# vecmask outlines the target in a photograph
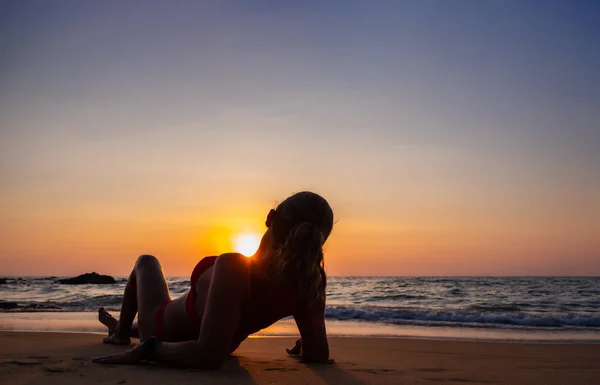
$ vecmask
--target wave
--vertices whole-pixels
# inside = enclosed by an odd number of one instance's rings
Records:
[[[0,301],[0,311],[19,312],[32,312],[55,311],[95,311],[100,307],[105,307],[115,311],[120,307],[122,300],[122,295],[99,295],[79,300],[47,301]]]
[[[327,307],[325,314],[327,319],[346,320],[356,320],[396,324],[409,325],[480,327],[484,326],[491,327],[520,327],[571,328],[600,328],[600,316],[547,314],[543,315],[509,312],[493,312],[466,310],[460,311],[445,311],[424,309],[420,310],[411,310],[387,308],[360,308],[340,306]]]
[[[492,311],[501,312],[514,312],[521,311],[522,309],[521,305],[515,304],[500,304],[498,305],[473,305],[468,307],[469,310],[483,312],[488,312]]]
[[[469,278],[433,277],[377,277],[367,278],[345,277],[331,277],[327,290],[328,306],[326,313],[328,319],[332,319],[406,325],[496,328],[549,328],[553,330],[584,328],[600,332],[600,278],[523,278],[473,277]],[[119,310],[127,277],[117,276],[117,285],[90,285],[76,286],[55,284],[56,280],[63,277],[43,277],[6,277],[7,284],[0,285],[0,312],[94,312],[100,307],[105,307],[111,311]],[[189,290],[189,277],[166,277],[172,297],[178,297]]]
[[[368,297],[367,301],[372,301],[374,302],[381,301],[406,300],[426,299],[427,297],[419,295],[398,294],[394,294],[392,295],[386,295],[372,296]]]

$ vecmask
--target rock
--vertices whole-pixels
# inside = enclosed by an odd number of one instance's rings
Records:
[[[56,282],[62,284],[69,284],[73,285],[84,284],[112,284],[116,283],[115,279],[110,276],[97,274],[96,272],[88,273],[80,275],[76,277],[65,279],[61,279]]]
[[[7,280],[4,278],[0,278],[0,284],[7,284]]]
[[[15,302],[6,302],[2,301],[1,303],[0,301],[0,309],[6,310],[18,308],[18,304]]]

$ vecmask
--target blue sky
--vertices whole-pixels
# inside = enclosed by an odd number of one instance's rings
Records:
[[[46,232],[50,222],[66,217],[100,226],[110,210],[111,221],[142,214],[158,219],[173,212],[202,215],[207,206],[226,206],[225,202],[270,203],[294,191],[312,187],[330,198],[339,219],[339,240],[331,246],[333,268],[346,272],[340,257],[351,249],[357,256],[370,253],[423,258],[423,266],[411,265],[416,273],[435,274],[440,250],[418,253],[420,243],[409,246],[395,239],[437,239],[454,253],[440,273],[454,273],[452,260],[467,262],[465,255],[489,255],[473,273],[558,273],[566,269],[574,273],[599,270],[600,186],[600,4],[591,1],[187,2],[4,1],[0,6],[0,169],[3,230],[13,239],[1,252],[22,257],[46,255],[20,247],[32,227]],[[449,239],[470,239],[475,232],[481,241],[456,245]],[[388,270],[393,261],[384,258],[375,272]],[[364,245],[348,241],[359,233],[365,236]],[[521,266],[519,259],[531,254],[531,265]],[[515,250],[496,251],[505,243],[515,244]],[[387,247],[371,249],[368,240]],[[500,257],[508,259],[507,265],[495,265]],[[548,271],[548,260],[559,261]],[[52,252],[68,247],[61,242]]]

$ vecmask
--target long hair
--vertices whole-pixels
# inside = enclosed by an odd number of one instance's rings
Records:
[[[273,220],[272,229],[277,244],[275,255],[270,264],[270,269],[274,277],[282,284],[297,292],[303,302],[311,302],[320,299],[324,299],[327,280],[324,263],[323,245],[330,234],[333,226],[333,212],[327,201],[318,194],[311,192],[301,192],[291,196],[279,204],[275,211],[275,216]]]

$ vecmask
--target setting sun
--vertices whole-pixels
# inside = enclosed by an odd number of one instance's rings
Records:
[[[251,233],[243,233],[237,235],[233,240],[233,244],[235,251],[242,254],[247,257],[251,256],[255,253],[258,248],[260,243],[260,239],[258,235]]]

